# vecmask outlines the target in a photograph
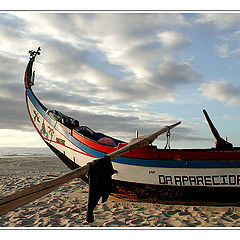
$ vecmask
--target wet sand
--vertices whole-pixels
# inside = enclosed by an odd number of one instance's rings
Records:
[[[94,212],[95,222],[90,224],[86,222],[86,218],[88,194],[88,185],[80,179],[76,179],[71,182],[63,185],[56,190],[26,205],[0,216],[0,227],[76,227],[80,228],[97,227],[138,227],[142,228],[151,227],[184,227],[191,228],[202,227],[206,228],[211,227],[240,227],[240,207],[228,206],[224,207],[200,206],[174,205],[132,202],[121,201],[112,197],[104,204],[99,202]],[[16,158],[0,158],[0,198],[4,197],[17,191],[38,183],[52,179],[69,171],[56,157],[18,157]]]

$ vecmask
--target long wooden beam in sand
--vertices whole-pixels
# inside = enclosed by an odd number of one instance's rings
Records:
[[[62,185],[76,178],[88,173],[89,169],[89,163],[84,166],[76,169],[64,175],[52,180],[35,185],[1,199],[0,200],[0,216],[8,212],[26,204],[49,193],[57,188]],[[168,131],[181,123],[180,121],[176,123],[165,127],[154,133],[138,137],[133,139],[125,147],[121,148],[116,151],[106,155],[112,160],[126,153],[134,150],[140,148],[147,146],[153,142],[158,136]]]

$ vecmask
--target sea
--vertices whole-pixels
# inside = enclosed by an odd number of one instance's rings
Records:
[[[17,147],[0,147],[0,158],[10,158],[19,157],[23,157],[40,156],[38,157],[45,156],[55,156],[53,152],[48,148],[35,148]]]

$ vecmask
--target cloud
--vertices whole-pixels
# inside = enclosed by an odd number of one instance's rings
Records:
[[[29,124],[27,124],[27,115],[25,103],[24,93],[23,78],[25,65],[21,59],[14,58],[13,56],[9,56],[5,53],[0,53],[0,105],[1,103],[0,112],[0,129],[30,129]]]
[[[223,80],[219,81],[214,81],[207,83],[202,83],[199,88],[200,91],[202,91],[203,96],[207,97],[208,99],[215,100],[226,103],[227,104],[231,106],[236,105],[238,105],[240,102],[240,86],[236,86],[226,81]]]
[[[0,125],[0,129],[11,129],[22,130],[31,131],[31,126],[29,120],[28,122],[27,110],[26,106],[24,102],[24,101],[15,100],[14,98],[12,99],[7,99],[4,97],[0,97],[1,105],[0,112],[1,118]]]
[[[179,84],[184,84],[197,82],[202,78],[199,74],[192,70],[191,66],[189,64],[185,63],[167,62],[164,63],[159,65],[159,76],[162,80],[161,81],[164,85],[174,87],[178,85]]]
[[[240,30],[235,30],[237,31],[230,32],[227,34],[219,36],[220,42],[216,47],[217,52],[218,52],[220,57],[222,58],[226,58],[231,57],[231,56],[240,54],[240,43],[239,45],[240,37]]]
[[[39,60],[41,64],[37,68],[37,74],[40,74],[41,83],[47,84],[52,91],[54,88],[64,86],[64,89],[68,89],[69,94],[78,94],[84,97],[90,97],[96,100],[106,101],[114,103],[135,102],[142,101],[144,95],[144,101],[148,102],[153,100],[160,101],[173,101],[177,93],[177,86],[181,84],[190,84],[199,81],[200,77],[192,68],[190,64],[176,62],[170,57],[174,51],[178,51],[180,48],[184,48],[188,45],[189,41],[180,34],[173,32],[163,32],[164,40],[166,43],[168,34],[172,40],[167,50],[161,46],[162,43],[156,41],[132,47],[126,46],[126,50],[120,53],[115,49],[111,51],[96,47],[94,54],[90,49],[77,48],[68,42],[62,42],[59,40],[50,40],[42,46],[43,53]],[[116,48],[119,46],[115,44]]]
[[[211,13],[207,14],[205,13],[203,14],[198,14],[192,18],[193,24],[196,26],[200,25],[204,27],[205,31],[207,28],[207,32],[211,38],[211,34],[216,36],[216,51],[220,58],[228,58],[234,55],[238,55],[240,52],[240,47],[239,43],[240,37],[239,23],[240,19],[240,13]]]
[[[48,108],[55,108],[80,120],[81,124],[89,125],[94,129],[118,136],[133,136],[136,129],[140,129],[142,133],[152,132],[166,124],[173,123],[176,119],[173,114],[151,112],[148,105],[154,101],[159,102],[174,102],[178,93],[179,86],[197,83],[201,80],[201,76],[192,68],[191,63],[177,61],[191,45],[191,40],[182,33],[182,27],[187,27],[191,25],[182,14],[61,14],[43,13],[45,14],[22,12],[24,13],[4,14],[0,15],[0,42],[3,47],[0,53],[0,97],[1,103],[0,116],[1,120],[0,129],[19,129],[23,131],[32,131],[24,101],[23,75],[27,62],[27,51],[41,46],[42,54],[36,60],[34,67],[36,71],[35,84],[33,88],[39,98]],[[191,139],[191,127],[187,126],[185,130],[180,127],[179,133],[179,140],[182,130]]]
[[[239,25],[240,18],[240,14],[238,13],[210,13],[208,14],[204,13],[202,14],[198,14],[196,18],[195,18],[193,22],[196,24],[203,24],[208,26],[214,29],[215,28],[217,28],[219,30],[223,30],[235,27]]]
[[[233,116],[229,115],[224,115],[217,117],[218,118],[226,120],[235,120],[235,118]]]
[[[176,32],[170,31],[165,31],[158,34],[158,39],[159,37],[160,42],[164,48],[175,50],[173,49],[182,49],[188,46],[189,46],[191,41],[185,37],[181,34]]]
[[[224,43],[216,46],[216,50],[220,57],[223,58],[228,58],[231,54],[231,50],[230,52],[229,45],[226,43]]]

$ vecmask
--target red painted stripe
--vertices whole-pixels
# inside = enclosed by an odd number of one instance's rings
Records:
[[[174,150],[168,150],[166,151],[162,150],[158,150],[159,157],[158,158],[160,161],[161,159],[168,160],[217,160],[240,160],[240,150],[221,151],[208,149],[196,150],[198,149],[176,150],[172,149]]]
[[[143,148],[134,150],[135,151],[127,153],[122,156],[133,158],[146,159],[169,160],[224,160],[240,160],[240,150],[221,151],[212,149],[171,149],[169,150],[159,149],[155,146],[148,146]],[[110,153],[126,145],[127,144],[121,144],[121,146],[115,147],[110,147],[101,145],[100,143],[94,142],[81,136],[80,134],[74,133],[74,137],[86,145],[98,151],[101,151],[105,153]]]
[[[106,153],[110,153],[115,151],[127,145],[126,143],[118,145],[119,146],[114,147],[102,145],[102,144],[85,138],[76,132],[73,131],[73,136],[78,140],[88,146],[98,151],[100,151]],[[134,152],[129,152],[123,155],[123,156],[128,157],[150,159],[157,159],[157,148],[152,146],[148,146],[143,148],[134,150]]]
[[[96,158],[95,156],[88,154],[90,153],[84,152],[82,149],[82,152],[72,148],[68,146],[52,140],[48,139],[43,137],[43,139],[47,140],[46,141],[55,143],[71,150],[81,154],[84,155],[91,157]]]
[[[27,71],[28,73],[29,63],[31,62],[29,62],[26,68],[25,72],[25,76],[24,80],[25,84],[25,88],[29,88],[29,87],[27,83]]]
[[[101,144],[93,141],[82,136],[75,131],[73,130],[72,136],[76,138],[77,140],[90,147],[94,149],[105,153],[109,153],[115,151],[120,148],[117,145],[116,147],[106,146]]]

